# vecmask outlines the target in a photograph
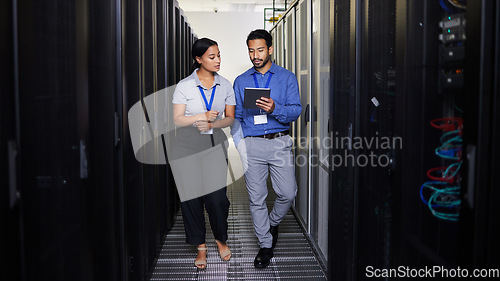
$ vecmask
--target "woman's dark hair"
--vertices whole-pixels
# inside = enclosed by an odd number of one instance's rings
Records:
[[[248,47],[248,42],[251,40],[260,39],[264,39],[268,48],[272,46],[272,38],[271,34],[267,31],[263,29],[259,29],[252,31],[248,36],[246,42]]]
[[[200,67],[200,64],[196,61],[196,57],[202,57],[205,53],[211,46],[218,45],[216,41],[206,38],[201,38],[197,40],[193,43],[192,50],[192,57],[194,61],[194,62],[192,66],[191,71],[192,73],[195,69]]]

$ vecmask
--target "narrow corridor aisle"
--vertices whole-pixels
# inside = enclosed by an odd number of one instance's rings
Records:
[[[193,263],[196,256],[195,246],[186,244],[182,218],[181,213],[177,215],[175,224],[166,237],[153,274],[151,280],[211,280],[215,281],[230,280],[327,280],[305,236],[291,211],[287,215],[280,225],[280,231],[278,243],[274,251],[274,257],[268,267],[264,269],[256,269],[253,264],[254,259],[259,249],[256,237],[254,233],[252,221],[249,209],[248,196],[243,177],[234,183],[228,186],[228,197],[231,203],[228,221],[229,225],[229,237],[228,244],[233,252],[230,262],[224,262],[220,259],[209,224],[208,217],[205,212],[206,221],[208,254],[207,259],[208,267],[204,270],[197,270]],[[268,208],[272,207],[275,195],[271,187],[268,199]]]

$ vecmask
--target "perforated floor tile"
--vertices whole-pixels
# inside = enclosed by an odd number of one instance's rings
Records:
[[[185,243],[185,235],[183,226],[182,215],[178,214],[175,224],[166,237],[153,274],[151,280],[211,280],[215,281],[234,280],[327,280],[306,238],[291,211],[287,215],[280,224],[280,231],[278,243],[274,251],[274,257],[268,267],[264,269],[256,269],[252,264],[259,249],[258,242],[253,229],[253,225],[249,209],[248,196],[244,180],[241,179],[228,187],[227,195],[231,203],[228,221],[229,227],[229,236],[228,243],[232,252],[231,260],[225,263],[220,259],[210,226],[207,214],[206,213],[207,244],[208,248],[207,263],[207,268],[199,271],[194,265],[194,260],[196,256],[196,247]],[[275,195],[269,187],[268,208],[271,210]]]

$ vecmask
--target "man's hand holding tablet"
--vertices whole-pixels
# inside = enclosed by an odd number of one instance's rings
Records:
[[[266,88],[245,88],[244,95],[244,108],[247,109],[263,109],[267,111],[265,108],[272,106],[272,109],[274,109],[274,103],[270,97],[270,89]],[[265,98],[265,100],[263,99],[261,98]],[[271,103],[272,105],[269,104]]]

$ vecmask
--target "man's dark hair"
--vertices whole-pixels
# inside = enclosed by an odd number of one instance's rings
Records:
[[[268,48],[272,46],[272,38],[271,34],[267,31],[263,29],[259,29],[252,31],[248,36],[246,42],[248,47],[248,42],[251,40],[260,39],[264,39]]]

